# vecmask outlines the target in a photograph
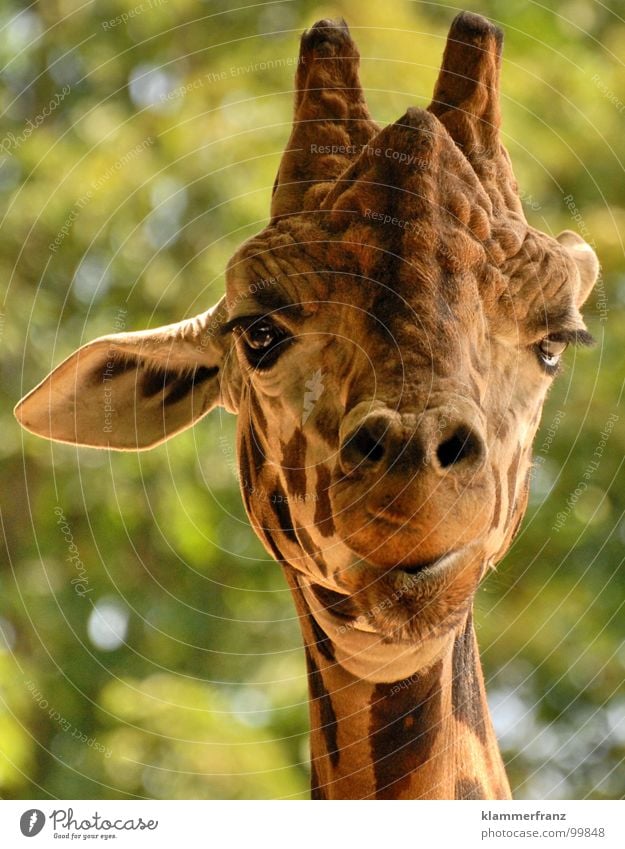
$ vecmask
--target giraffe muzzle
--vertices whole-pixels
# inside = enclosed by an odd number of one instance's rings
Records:
[[[361,416],[348,416],[348,425],[343,430],[332,495],[337,527],[348,545],[361,557],[385,567],[430,563],[478,538],[487,530],[493,510],[494,486],[488,463],[488,449],[479,418],[469,402],[455,402],[455,415],[449,414],[450,404],[436,405],[418,414],[403,414],[379,407]]]
[[[395,411],[376,410],[364,416],[342,439],[339,456],[341,472],[347,477],[353,476],[374,478],[387,475],[409,478],[426,470],[430,470],[440,475],[474,475],[484,464],[487,457],[487,446],[476,416],[450,415],[444,408],[427,409],[419,418],[412,415],[403,416]]]

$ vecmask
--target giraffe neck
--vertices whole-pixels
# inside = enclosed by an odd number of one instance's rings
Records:
[[[405,677],[406,661],[402,661],[398,678],[386,673],[382,683],[354,675],[338,662],[336,647],[312,613],[297,579],[289,578],[299,613],[305,642],[310,699],[312,798],[445,799],[511,798],[509,786],[489,714],[471,614],[467,615],[459,627],[431,650],[421,655],[421,666]],[[397,646],[398,655],[407,650],[403,643]],[[394,644],[386,642],[385,647],[392,651]]]

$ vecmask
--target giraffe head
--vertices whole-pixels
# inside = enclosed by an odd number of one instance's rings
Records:
[[[499,30],[482,18],[463,12],[452,25],[432,103],[426,110],[410,109],[397,122],[380,130],[369,116],[358,78],[358,54],[344,23],[319,22],[303,35],[296,81],[295,121],[274,187],[270,225],[241,247],[228,265],[226,297],[209,312],[159,330],[109,335],[77,350],[18,405],[17,416],[25,427],[48,438],[88,445],[133,450],[152,447],[194,423],[218,403],[239,415],[238,437],[242,493],[254,527],[274,556],[285,563],[326,630],[352,629],[412,642],[445,634],[465,615],[481,576],[506,550],[526,506],[531,446],[546,395],[567,343],[591,341],[579,311],[596,279],[599,265],[590,247],[571,231],[554,238],[530,227],[524,217],[510,163],[500,139],[499,74],[502,38]]]

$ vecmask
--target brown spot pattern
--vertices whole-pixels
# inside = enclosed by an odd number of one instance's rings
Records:
[[[347,620],[356,618],[358,614],[355,604],[351,597],[334,591],[320,585],[312,583],[309,587],[322,606],[333,614]]]
[[[297,537],[304,552],[310,556],[320,568],[325,576],[327,573],[327,565],[320,551],[304,527],[297,525],[296,530]]]
[[[507,473],[508,493],[508,509],[506,521],[508,524],[513,514],[516,500],[516,491],[518,471],[522,455],[520,444],[516,449],[513,459]]]
[[[338,765],[340,755],[337,741],[338,727],[336,717],[331,697],[326,688],[321,674],[316,663],[309,650],[305,649],[307,664],[309,688],[312,701],[318,704],[320,726],[319,730],[324,739],[325,749],[334,768]]]
[[[268,429],[267,426],[267,419],[255,393],[251,391],[250,396],[250,424],[255,424],[262,433],[266,434]]]
[[[501,482],[495,474],[494,483],[494,489],[495,499],[493,511],[493,517],[491,527],[494,528],[498,528],[501,518],[502,507],[501,498]]]
[[[338,435],[340,423],[338,412],[331,407],[327,407],[316,414],[315,421],[315,428],[318,434],[332,447],[336,447],[338,443]]]
[[[248,441],[249,453],[251,462],[255,473],[254,485],[258,484],[258,477],[265,463],[265,456],[260,444],[257,431],[253,424],[250,422]]]
[[[216,376],[220,368],[216,367],[198,367],[186,375],[175,371],[167,370],[147,371],[141,384],[141,390],[144,397],[152,397],[160,392],[170,389],[164,399],[164,406],[171,406],[184,398],[197,386]],[[120,374],[121,370],[115,373]]]
[[[333,643],[321,627],[315,618],[311,613],[309,616],[309,624],[315,639],[315,645],[322,656],[331,663],[335,662],[335,656]]]
[[[306,472],[305,468],[306,446],[306,439],[301,428],[296,428],[289,442],[283,445],[282,465],[291,496],[295,498],[304,498],[306,494]]]
[[[136,357],[127,357],[115,356],[112,360],[106,359],[95,367],[89,376],[88,381],[93,385],[100,386],[105,378],[114,379],[121,376],[125,373],[140,368],[139,361]]]
[[[440,661],[422,675],[391,684],[379,684],[375,686],[371,707],[370,728],[371,747],[377,799],[392,799],[401,797],[402,792],[409,788],[412,773],[429,759],[438,733],[441,717],[441,682],[442,664]]]
[[[329,489],[331,482],[331,475],[329,469],[322,465],[317,467],[317,481],[316,492],[317,498],[314,519],[315,524],[320,533],[326,538],[334,535],[335,531],[332,508],[329,495]]]
[[[276,517],[281,531],[289,541],[298,544],[297,536],[295,532],[286,494],[279,485],[277,485],[270,494],[269,498],[271,506]]]

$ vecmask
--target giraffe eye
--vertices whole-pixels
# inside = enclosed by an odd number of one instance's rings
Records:
[[[559,338],[556,334],[543,338],[537,345],[537,352],[542,365],[548,373],[553,374],[558,367],[560,358],[563,353],[566,349],[568,343]]]
[[[272,347],[276,339],[276,328],[268,323],[262,322],[244,331],[243,336],[246,345],[256,351],[265,351]]]
[[[245,355],[250,365],[259,370],[268,369],[273,365],[286,348],[291,338],[283,329],[267,319],[261,319],[246,327],[240,327],[238,336],[242,342]]]

